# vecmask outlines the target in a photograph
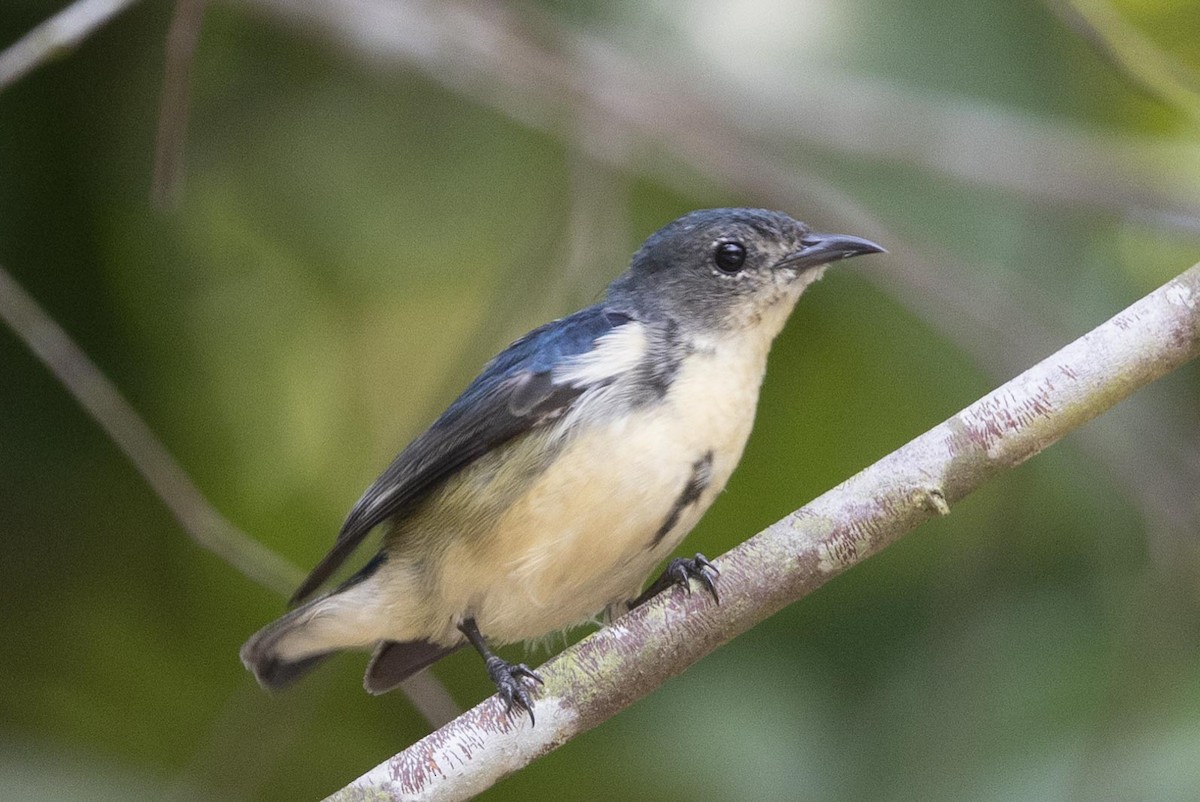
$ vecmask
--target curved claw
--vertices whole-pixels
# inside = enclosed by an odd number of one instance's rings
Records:
[[[686,558],[676,558],[671,561],[666,570],[667,574],[675,584],[682,586],[690,596],[692,592],[690,582],[690,573],[688,569]]]
[[[702,570],[695,576],[711,595],[716,603],[719,604],[720,600],[713,577],[706,570]]]
[[[720,571],[702,554],[698,553],[691,558],[675,558],[670,561],[662,575],[656,580],[641,594],[627,603],[630,610],[645,603],[651,598],[675,585],[683,586],[690,595],[691,591],[690,579],[696,578],[719,605],[720,601],[716,588],[715,577],[720,575]]]
[[[544,685],[544,680],[537,672],[531,669],[525,664],[521,663],[511,667],[512,674],[518,676],[530,679],[534,681],[540,685]]]
[[[525,664],[510,664],[500,658],[493,656],[486,661],[487,670],[496,687],[499,694],[506,704],[506,712],[511,714],[516,707],[529,715],[532,727],[536,724],[533,709],[533,701],[522,680],[528,679],[544,685],[542,678]]]
[[[693,558],[693,562],[700,568],[704,570],[711,570],[715,575],[719,576],[720,572],[715,565],[708,560],[703,554],[697,553]]]
[[[511,714],[514,707],[521,709],[528,714],[531,722],[531,726],[535,726],[536,722],[532,707],[533,707],[532,701],[526,689],[520,686],[517,686],[508,693],[502,692],[507,704],[506,713]]]
[[[677,584],[682,585],[690,595],[691,589],[690,579],[695,577],[719,605],[720,601],[715,582],[715,576],[719,576],[720,572],[703,554],[697,553],[693,558],[675,558],[668,564],[667,573]]]

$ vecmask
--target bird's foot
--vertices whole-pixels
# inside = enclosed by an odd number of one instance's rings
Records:
[[[669,577],[674,583],[683,586],[690,595],[691,591],[690,579],[695,578],[708,592],[719,605],[720,600],[715,583],[715,578],[719,575],[719,571],[703,554],[697,553],[693,558],[675,558],[670,561],[664,573],[664,577]]]
[[[541,676],[524,664],[511,664],[498,657],[492,656],[486,659],[486,668],[501,697],[506,703],[506,712],[511,713],[515,707],[529,714],[531,725],[534,725],[533,703],[526,685],[526,680],[543,684]]]
[[[671,560],[663,574],[640,595],[629,603],[629,609],[636,608],[668,588],[678,585],[684,587],[690,595],[691,591],[690,579],[695,578],[707,590],[716,603],[720,603],[715,581],[720,572],[703,554],[697,553],[693,558],[675,558]]]

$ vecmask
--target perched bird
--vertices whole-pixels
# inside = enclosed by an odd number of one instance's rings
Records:
[[[639,595],[644,580],[694,526],[730,478],[750,433],[769,349],[805,288],[821,276],[827,263],[884,249],[859,237],[817,233],[783,213],[753,209],[718,209],[692,212],[663,227],[645,242],[599,303],[529,332],[500,353],[429,428],[404,449],[354,506],[329,554],[317,565],[292,598],[299,606],[253,635],[241,650],[242,660],[266,689],[285,687],[339,649],[374,649],[363,684],[370,693],[382,693],[468,642],[478,650],[503,699],[533,716],[528,683],[541,680],[526,666],[501,660],[488,645],[534,639],[585,621],[603,612],[614,616],[672,585],[696,578],[715,596],[714,567],[702,556],[672,559],[664,576]],[[376,526],[383,526],[382,549],[361,570],[326,594],[307,601]]]

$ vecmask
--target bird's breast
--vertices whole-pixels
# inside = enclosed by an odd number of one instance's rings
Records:
[[[559,455],[499,517],[488,533],[473,541],[456,544],[443,562],[442,591],[477,619],[482,631],[501,642],[534,638],[588,619],[606,606],[635,596],[650,571],[674,549],[725,485],[741,455],[752,426],[764,359],[714,349],[684,358],[662,399],[607,416],[594,416],[571,432]]]

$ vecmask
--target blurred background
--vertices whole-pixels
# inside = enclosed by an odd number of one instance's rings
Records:
[[[1191,0],[810,0],[428,3],[375,0],[244,0],[183,9],[174,50],[166,48],[173,5],[147,0],[0,93],[0,262],[101,367],[220,513],[275,553],[305,569],[321,557],[361,489],[460,391],[489,356],[529,328],[592,301],[647,234],[689,209],[737,204],[781,208],[821,228],[875,238],[892,254],[839,268],[807,295],[774,350],[756,427],[740,470],[686,546],[715,556],[953,413],[1200,259],[1200,5]],[[1192,800],[1200,798],[1200,379],[1195,364],[1154,385],[878,556],[733,642],[618,717],[491,789],[485,799]],[[429,731],[405,696],[368,697],[360,687],[364,656],[339,657],[286,695],[263,694],[236,659],[243,639],[282,610],[282,596],[197,546],[120,451],[9,328],[0,328],[0,611],[4,624],[0,702],[0,799],[319,799]],[[477,656],[461,651],[433,669],[463,707],[491,693]],[[9,46],[65,3],[9,0],[0,5],[0,47]],[[164,72],[189,77],[190,107],[168,89],[165,133],[158,134]]]

